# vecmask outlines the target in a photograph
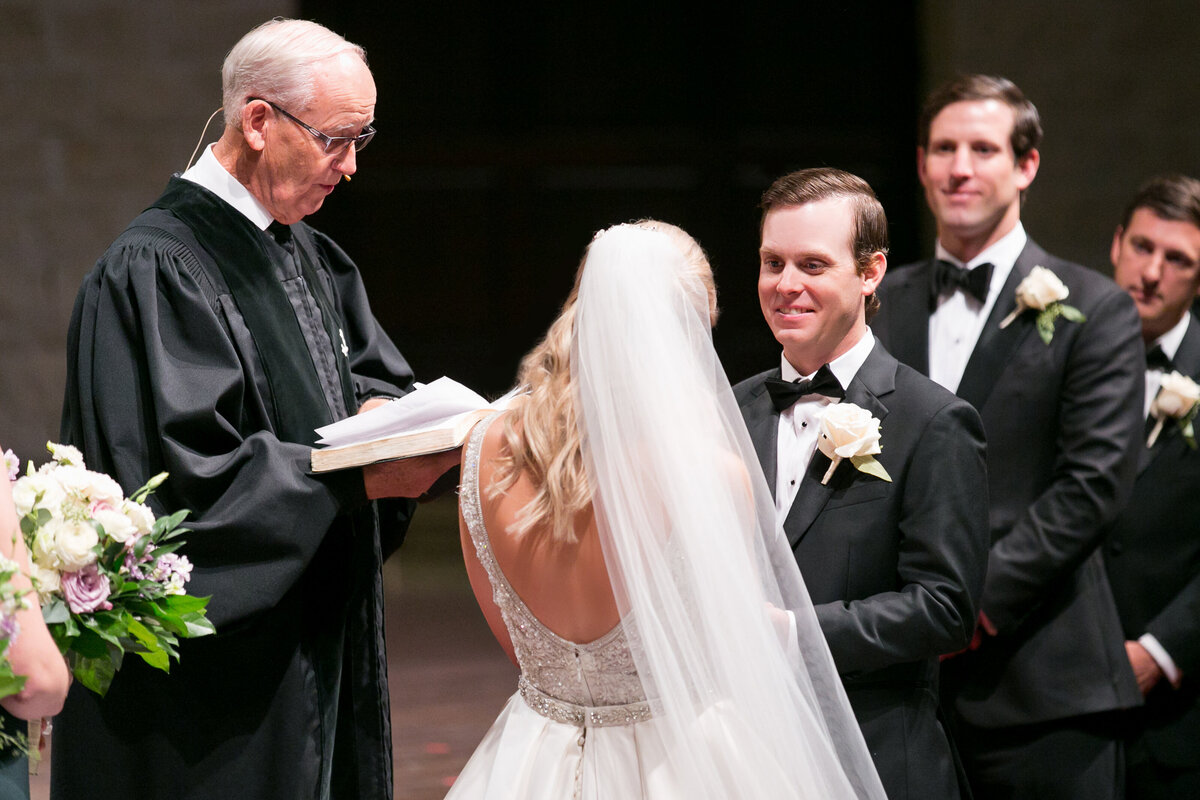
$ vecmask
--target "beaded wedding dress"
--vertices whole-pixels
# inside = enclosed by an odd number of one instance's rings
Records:
[[[464,451],[459,501],[462,515],[522,670],[516,691],[446,796],[451,800],[732,800],[884,798],[883,791],[828,651],[727,380],[712,347],[707,291],[692,280],[680,253],[665,234],[624,224],[599,233],[589,249],[579,282],[571,359],[581,450],[592,487],[596,523],[621,622],[597,640],[581,644],[558,637],[533,615],[510,585],[493,554],[479,484],[481,446],[495,415],[476,426]]]

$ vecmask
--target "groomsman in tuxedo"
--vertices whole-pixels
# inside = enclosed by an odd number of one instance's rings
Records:
[[[887,222],[882,208],[866,181],[836,169],[811,169],[781,177],[764,193],[758,289],[763,315],[783,350],[780,366],[737,384],[734,390],[776,502],[778,516],[793,549],[835,661],[890,799],[959,798],[961,776],[938,710],[938,655],[965,647],[972,633],[985,566],[987,543],[985,446],[980,418],[970,405],[894,359],[875,339],[866,323],[877,304],[874,293],[886,270]],[[877,423],[879,450],[868,446],[845,450],[835,465],[820,438],[828,433],[839,443],[844,435],[870,442]]]
[[[1028,237],[1020,221],[1022,197],[1038,172],[1041,129],[1037,111],[1014,84],[1003,78],[974,75],[955,80],[932,93],[921,114],[917,169],[938,229],[935,258],[896,269],[880,287],[881,309],[874,333],[900,359],[970,402],[981,414],[988,441],[991,547],[978,624],[970,650],[945,660],[942,678],[945,700],[955,709],[955,735],[976,798],[1108,798],[1120,795],[1122,761],[1117,711],[1140,703],[1100,549],[1105,529],[1128,500],[1141,441],[1144,358],[1136,312],[1130,298],[1100,274],[1048,254]]]
[[[1200,569],[1200,452],[1188,442],[1182,415],[1189,413],[1195,395],[1178,389],[1176,377],[1163,380],[1170,372],[1200,380],[1200,324],[1189,312],[1200,286],[1200,180],[1165,174],[1144,184],[1128,207],[1114,236],[1111,253],[1116,283],[1132,297],[1138,309],[1147,356],[1144,411],[1147,421],[1147,445],[1142,447],[1132,499],[1111,528],[1105,552],[1106,565],[1126,637],[1125,650],[1147,704],[1126,714],[1128,798],[1169,798],[1200,797]]]

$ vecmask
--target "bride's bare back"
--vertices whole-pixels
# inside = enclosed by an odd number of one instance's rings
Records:
[[[502,494],[490,498],[487,491],[494,471],[494,462],[502,446],[504,426],[501,419],[487,429],[480,451],[479,481],[482,516],[494,557],[512,588],[539,621],[561,638],[578,643],[586,643],[599,638],[615,627],[620,618],[616,605],[597,530],[594,512],[590,506],[576,517],[577,543],[554,542],[545,530],[534,528],[518,538],[508,531],[520,510],[534,497],[535,488],[523,474]],[[465,564],[475,596],[494,635],[515,663],[512,645],[500,612],[493,601],[491,584],[479,559],[460,511],[459,522]]]

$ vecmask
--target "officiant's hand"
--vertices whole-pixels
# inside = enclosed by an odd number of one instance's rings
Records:
[[[389,497],[419,498],[427,492],[441,476],[460,464],[462,452],[461,447],[448,451],[367,465],[363,467],[364,483],[368,498],[373,500]]]
[[[391,401],[391,399],[384,397],[373,397],[364,402],[360,407],[357,413],[360,414],[380,406],[385,405]]]

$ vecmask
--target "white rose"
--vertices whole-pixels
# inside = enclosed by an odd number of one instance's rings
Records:
[[[58,482],[49,474],[36,474],[24,476],[16,481],[12,489],[14,503],[19,516],[23,516],[29,513],[36,505],[50,510],[52,514],[59,515],[61,505],[66,496]],[[41,502],[37,501],[41,494]]]
[[[34,587],[37,591],[40,603],[45,604],[52,596],[61,592],[61,576],[57,570],[44,568],[35,562],[31,568],[31,579]]]
[[[65,520],[58,523],[57,528],[54,532],[52,549],[49,554],[54,560],[54,566],[62,571],[73,572],[96,561],[96,554],[91,551],[98,544],[99,538],[96,530],[90,523],[74,520]],[[35,551],[38,545],[35,538]],[[39,563],[45,563],[39,558]]]
[[[92,519],[103,527],[106,537],[114,541],[125,543],[139,534],[136,524],[125,514],[107,503],[92,504]]]
[[[54,471],[54,475],[68,492],[84,500],[85,503],[100,502],[107,502],[114,506],[119,506],[124,499],[124,494],[119,484],[109,476],[76,466],[63,465]]]
[[[825,411],[821,419],[818,446],[821,452],[831,459],[873,455],[881,452],[880,443],[879,420],[873,417],[870,412],[854,404],[844,402],[831,405]]]
[[[31,553],[34,563],[48,569],[57,569],[57,558],[55,554],[55,540],[57,531],[62,524],[61,520],[53,519],[37,529],[32,542]]]
[[[1026,307],[1038,310],[1043,310],[1051,304],[1066,299],[1069,294],[1069,290],[1053,272],[1043,266],[1034,266],[1028,276],[1021,281],[1017,288],[1016,293],[1018,301]]]
[[[135,527],[138,534],[143,535],[150,533],[155,521],[154,515],[151,509],[145,505],[126,500],[122,505],[122,510]]]
[[[1178,418],[1184,417],[1200,399],[1200,387],[1191,379],[1175,371],[1163,376],[1160,391],[1152,403],[1157,410],[1159,416]]]
[[[74,446],[56,443],[47,443],[47,448],[50,452],[54,460],[62,464],[66,464],[83,467],[84,463],[82,453]]]

